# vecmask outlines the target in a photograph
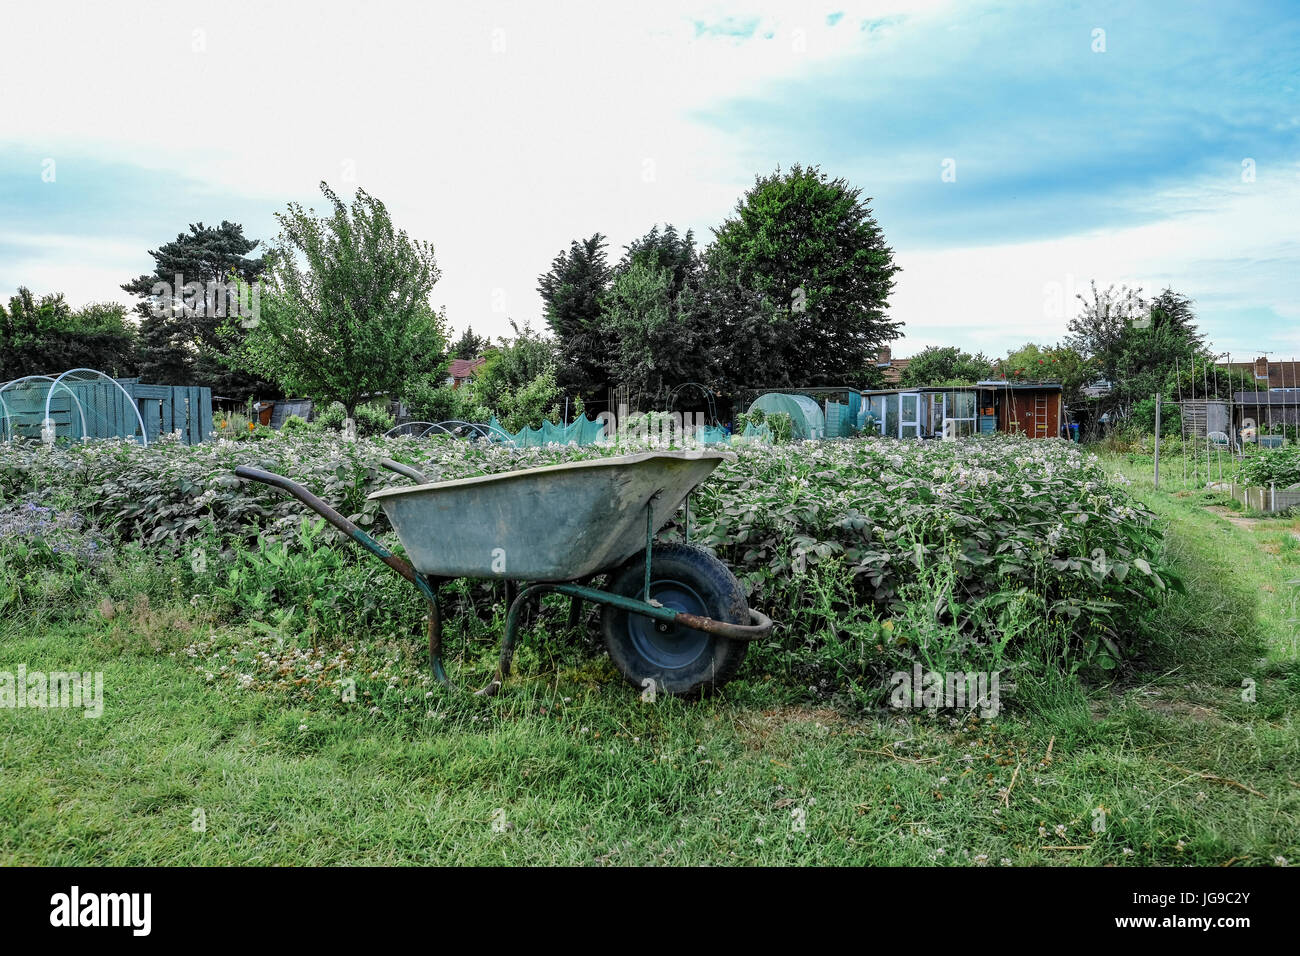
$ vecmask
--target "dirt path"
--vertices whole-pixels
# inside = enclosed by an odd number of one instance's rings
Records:
[[[1261,519],[1243,517],[1225,506],[1207,505],[1205,510],[1224,519],[1236,526],[1248,530],[1252,530],[1261,523]]]

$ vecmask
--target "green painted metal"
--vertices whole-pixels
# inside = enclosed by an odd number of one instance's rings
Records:
[[[500,578],[533,582],[574,580],[617,566],[646,548],[646,524],[652,533],[671,521],[687,494],[716,468],[724,456],[706,451],[655,452],[577,462],[466,479],[382,490],[371,495],[384,509],[416,568],[423,574],[445,577]]]
[[[646,513],[646,526],[644,572],[642,600],[648,602],[650,598],[650,591],[652,556],[653,539],[654,535],[652,502],[647,504]]]

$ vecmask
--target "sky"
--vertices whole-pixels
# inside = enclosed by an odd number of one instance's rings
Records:
[[[704,245],[757,176],[801,162],[862,189],[901,269],[888,308],[905,327],[895,357],[943,344],[997,356],[1028,341],[1058,342],[1090,281],[1138,286],[1149,296],[1168,286],[1191,298],[1212,348],[1236,357],[1300,355],[1300,4],[879,2],[694,4],[570,0],[526,3],[66,3],[6,4],[0,65],[0,299],[24,285],[39,293],[62,291],[72,303],[132,300],[118,286],[153,267],[148,252],[196,223],[241,222],[248,236],[270,241],[288,201],[322,210],[321,180],[346,196],[359,186],[382,200],[408,235],[433,243],[442,275],[431,298],[455,329],[505,335],[510,320],[544,327],[536,279],[571,241],[599,231],[609,237],[612,257],[658,222],[693,230]]]

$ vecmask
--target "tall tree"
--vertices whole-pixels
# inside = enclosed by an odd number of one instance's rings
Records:
[[[349,208],[323,181],[320,188],[333,209],[322,218],[294,203],[277,215],[281,228],[266,275],[259,320],[233,354],[235,361],[248,370],[278,382],[288,391],[324,402],[342,402],[350,418],[366,396],[388,393],[403,394],[407,388],[438,373],[446,363],[445,321],[429,304],[429,294],[441,275],[430,243],[411,240],[405,231],[395,228],[384,204],[359,188]]]
[[[221,330],[228,324],[229,302],[223,297],[206,295],[210,284],[227,283],[233,278],[251,284],[264,269],[264,258],[249,256],[261,243],[246,237],[240,224],[223,221],[219,227],[206,227],[202,222],[188,226],[190,231],[148,253],[155,261],[154,271],[122,285],[122,289],[140,298],[135,310],[140,314],[140,375],[147,383],[210,386],[216,393],[241,399],[268,387],[262,380],[232,368],[224,358],[230,343]],[[205,290],[202,294],[187,293],[184,287],[192,282]]]
[[[816,167],[794,165],[789,172],[762,176],[737,204],[734,216],[714,231],[715,240],[706,253],[714,267],[709,271],[715,282],[738,284],[771,305],[760,310],[763,318],[740,322],[740,326],[726,330],[726,341],[737,346],[739,335],[756,331],[772,333],[757,363],[725,363],[744,384],[761,385],[784,379],[810,384],[837,384],[855,375],[876,355],[880,347],[898,336],[902,324],[888,319],[886,309],[898,267],[866,200],[842,178],[830,179]],[[733,296],[727,290],[713,290],[725,301]],[[775,317],[777,329],[762,328]]]
[[[584,240],[574,240],[567,251],[563,251],[556,256],[548,272],[539,277],[538,290],[543,299],[545,320],[555,337],[559,353],[557,379],[563,388],[577,391],[588,398],[597,397],[609,382],[607,363],[612,344],[602,322],[602,298],[608,290],[612,277],[612,271],[607,261],[606,238],[597,233]]]
[[[473,331],[472,326],[468,326],[451,348],[451,358],[470,360],[478,357],[489,343],[487,338],[476,335]]]
[[[1197,329],[1191,300],[1168,288],[1150,303],[1141,296],[1141,290],[1112,286],[1099,291],[1094,281],[1090,287],[1090,298],[1080,294],[1081,310],[1070,322],[1067,343],[1092,360],[1112,385],[1110,392],[1099,400],[1099,410],[1123,418],[1135,402],[1153,397],[1157,392],[1166,393],[1175,379],[1177,370],[1188,366],[1204,351],[1202,338]]]
[[[625,249],[625,254],[615,270],[616,277],[638,265],[653,270],[666,270],[669,282],[667,289],[670,296],[674,297],[688,287],[693,289],[698,286],[701,275],[701,263],[692,230],[688,230],[683,237],[672,224],[666,223],[661,233],[658,223],[641,237],[632,241]]]
[[[605,321],[616,343],[609,366],[616,380],[628,388],[633,407],[664,408],[672,388],[691,381],[712,385],[712,353],[702,300],[692,280],[675,291],[673,268],[634,261],[616,278],[606,300]]]
[[[10,299],[8,309],[0,303],[0,382],[31,374],[56,374],[75,368],[91,368],[116,377],[131,374],[135,370],[137,337],[136,330],[126,317],[126,307],[116,303],[92,303],[74,312],[62,293],[34,296],[28,288],[21,287]]]

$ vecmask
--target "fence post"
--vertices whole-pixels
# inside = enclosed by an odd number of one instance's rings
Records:
[[[1155,430],[1154,453],[1154,487],[1159,490],[1160,443],[1161,413],[1162,399],[1161,395],[1158,391],[1155,398]]]

